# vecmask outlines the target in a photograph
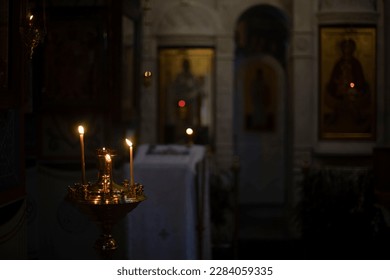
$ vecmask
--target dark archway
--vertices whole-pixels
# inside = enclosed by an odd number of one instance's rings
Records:
[[[285,14],[276,7],[269,5],[256,5],[243,12],[237,20],[235,32],[235,81],[234,104],[234,141],[235,153],[240,159],[239,199],[240,209],[240,230],[254,236],[244,236],[240,235],[240,239],[256,238],[260,239],[275,238],[287,238],[287,227],[284,209],[286,204],[288,159],[288,147],[289,143],[287,129],[288,110],[287,101],[287,51],[289,36],[289,22]],[[262,226],[265,218],[277,227],[268,230]],[[265,236],[271,232],[274,236]]]
[[[248,9],[238,18],[236,26],[236,57],[246,57],[260,54],[268,54],[274,57],[285,67],[286,63],[286,50],[289,34],[288,21],[285,15],[278,9],[270,5],[258,5]]]

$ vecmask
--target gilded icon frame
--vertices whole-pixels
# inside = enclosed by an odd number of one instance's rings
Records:
[[[188,141],[188,137],[185,132],[187,127],[193,128],[194,132],[193,139],[196,143],[203,144],[209,144],[213,129],[213,113],[214,71],[215,49],[207,47],[165,47],[159,49],[159,129],[158,133],[160,142],[165,143],[184,143]],[[187,104],[181,108],[178,102],[180,99],[186,100],[186,92],[190,83],[192,93],[190,98],[197,103],[200,109],[197,114],[193,115],[196,120],[191,122],[188,117],[192,107],[186,106],[191,103],[187,99]],[[185,74],[184,65],[188,61],[189,73]],[[188,76],[192,76],[191,81],[188,81]],[[185,87],[183,88],[183,79],[185,79]],[[177,81],[181,81],[178,85]]]
[[[321,26],[319,32],[319,98],[319,137],[323,140],[374,140],[376,135],[376,98],[377,94],[376,81],[376,27],[345,27]]]

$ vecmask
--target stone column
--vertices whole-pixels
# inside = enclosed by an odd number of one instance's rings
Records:
[[[233,94],[234,83],[233,70],[233,59],[234,61],[233,49],[234,49],[232,36],[230,33],[217,37],[216,60],[216,72],[215,113],[215,137],[216,159],[220,168],[230,168],[232,163],[233,155]]]
[[[144,16],[142,52],[142,57],[141,74],[145,71],[152,71],[152,80],[150,86],[146,87],[141,84],[140,105],[140,143],[154,144],[157,140],[157,135],[158,127],[157,129],[158,99],[158,82],[157,63],[158,61],[156,43],[157,45],[156,38],[152,31],[153,19],[150,14],[145,14]],[[152,10],[148,10],[144,13],[152,13]]]
[[[295,207],[300,200],[300,183],[302,179],[302,166],[311,163],[313,145],[316,134],[317,110],[317,90],[315,86],[317,79],[317,63],[315,55],[316,41],[315,32],[316,24],[315,19],[316,5],[316,1],[306,0],[298,0],[293,2],[292,12],[293,28],[291,32],[290,65],[290,71],[291,75],[290,80],[291,87],[290,97],[292,116],[290,123],[292,127],[292,154],[292,181],[287,192],[287,208],[292,216]],[[291,223],[290,229],[292,236],[299,236],[299,232],[294,223]]]

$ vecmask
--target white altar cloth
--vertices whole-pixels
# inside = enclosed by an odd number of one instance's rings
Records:
[[[205,157],[205,147],[196,145],[190,147],[178,145],[159,145],[155,146],[143,145],[137,149],[137,155],[134,160],[134,173],[135,181],[144,185],[144,193],[148,198],[143,202],[126,217],[127,235],[127,259],[210,259],[210,240],[208,186],[208,175]],[[124,172],[128,179],[129,165],[126,164]]]

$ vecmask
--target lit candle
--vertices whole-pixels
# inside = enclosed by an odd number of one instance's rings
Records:
[[[82,176],[82,184],[84,185],[86,183],[85,174],[85,164],[84,147],[84,130],[83,126],[80,125],[78,128],[78,129],[80,136],[81,154],[81,158]]]
[[[110,175],[111,173],[111,158],[110,154],[106,154],[105,156],[106,168],[105,173],[106,171],[106,175]]]
[[[34,15],[32,14],[28,14],[28,23],[29,27],[32,27],[34,18]]]
[[[133,167],[133,146],[131,141],[127,139],[126,138],[126,142],[129,147],[130,151],[130,160],[129,158],[130,162],[130,185],[133,186],[134,184]]]
[[[188,143],[190,146],[193,142],[192,141],[193,130],[192,128],[188,128],[186,129],[186,133],[188,136]]]

